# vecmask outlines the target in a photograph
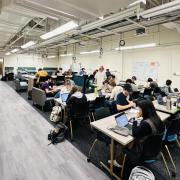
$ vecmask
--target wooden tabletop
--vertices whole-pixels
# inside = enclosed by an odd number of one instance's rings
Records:
[[[155,100],[154,102],[153,100],[153,103],[155,107],[155,108],[157,111],[161,111],[169,114],[174,114],[178,112],[180,110],[176,107],[174,106],[173,105],[171,110],[168,110],[166,106],[158,104],[159,103]]]
[[[106,135],[111,138],[112,138],[122,145],[125,146],[134,140],[134,139],[135,138],[130,135],[126,136],[120,135],[108,129],[110,127],[112,127],[116,125],[115,116],[116,115],[112,115],[112,116],[107,117],[100,120],[95,121],[91,123],[92,127],[93,127]],[[157,112],[160,117],[162,121],[165,121],[168,117],[169,119],[170,115],[166,113],[161,112]],[[133,117],[132,113],[130,113],[126,112],[128,113],[127,116],[129,118]]]

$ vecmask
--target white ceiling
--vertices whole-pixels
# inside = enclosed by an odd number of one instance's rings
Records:
[[[2,10],[0,16],[0,47],[4,46],[19,30],[20,32],[20,30],[30,19],[25,17],[14,14],[9,13]]]

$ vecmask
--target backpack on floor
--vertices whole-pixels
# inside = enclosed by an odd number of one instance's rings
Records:
[[[47,145],[53,144],[56,144],[61,142],[64,141],[66,134],[67,130],[67,126],[61,122],[53,129],[55,130],[51,130],[49,134],[48,135],[48,140],[51,142]]]
[[[130,180],[142,180],[140,179],[145,180],[155,180],[155,177],[153,173],[148,169],[142,166],[136,166],[136,167],[132,169],[129,179]]]
[[[62,110],[60,106],[54,106],[51,113],[50,118],[51,121],[54,122],[58,122],[59,121],[61,116],[61,112]]]

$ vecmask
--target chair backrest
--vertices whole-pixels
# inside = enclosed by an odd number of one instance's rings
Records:
[[[78,100],[74,102],[70,108],[71,108],[70,110],[70,114],[71,118],[76,119],[83,119],[88,115],[89,109],[89,102],[87,101],[83,101],[85,102],[79,101]]]
[[[147,95],[151,96],[152,94],[152,89],[150,88],[145,88],[144,91],[143,95]]]
[[[167,129],[167,133],[168,135],[177,134],[180,132],[180,116],[178,113],[175,118],[171,119],[171,121],[170,121],[168,126]]]
[[[33,103],[38,104],[36,105],[44,106],[46,101],[46,96],[45,91],[41,90],[41,89],[33,87],[32,90],[32,99]]]
[[[42,82],[43,82],[47,81],[48,77],[48,76],[44,77],[40,77],[39,79],[39,83]]]
[[[107,117],[111,115],[110,109],[107,107],[101,107],[97,109],[96,108],[94,114],[95,120],[97,120]]]
[[[65,81],[65,76],[57,76],[57,80],[60,81]]]
[[[102,97],[96,97],[96,98],[93,104],[95,110],[96,109],[104,106],[105,102],[105,96],[100,96]]]
[[[142,148],[141,151],[141,160],[155,160],[159,154],[161,150],[162,144],[163,133],[159,134],[155,134],[148,137],[142,142],[139,142],[140,147]]]
[[[141,91],[133,91],[131,95],[131,96],[133,100],[137,100],[139,98],[140,92]]]

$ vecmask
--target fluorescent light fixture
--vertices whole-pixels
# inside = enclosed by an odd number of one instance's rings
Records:
[[[10,52],[15,53],[19,51],[19,49],[14,49]]]
[[[4,54],[7,55],[7,56],[11,54],[12,53],[8,52]]]
[[[146,10],[138,15],[142,16],[144,18],[148,18],[164,14],[175,11],[180,9],[180,0],[175,0],[177,1],[174,1],[167,3],[161,5],[150,9]]]
[[[100,50],[95,50],[93,51],[81,52],[80,53],[81,55],[88,54],[100,53]]]
[[[29,42],[21,46],[22,49],[25,49],[36,44],[37,43],[33,41],[29,41]]]
[[[60,56],[62,57],[73,56],[73,54],[61,54]]]
[[[66,32],[75,28],[78,27],[78,24],[73,21],[71,21],[67,23],[49,32],[40,36],[42,39],[49,39],[50,38]]]
[[[149,44],[145,44],[130,46],[126,46],[118,48],[115,48],[115,50],[125,50],[138,49],[144,48],[155,47],[156,45],[156,43],[151,43]]]
[[[142,3],[146,4],[146,0],[138,0],[130,4],[128,5],[131,6],[132,6],[142,2]]]
[[[47,59],[51,59],[57,57],[55,56],[48,56]]]

